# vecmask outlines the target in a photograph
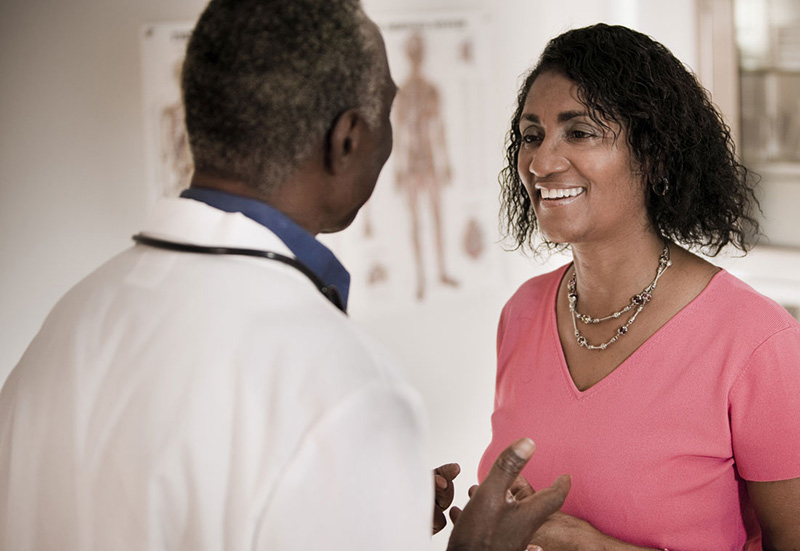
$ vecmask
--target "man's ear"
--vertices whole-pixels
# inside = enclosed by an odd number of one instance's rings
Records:
[[[349,109],[338,116],[328,134],[328,139],[326,140],[325,161],[326,169],[335,174],[347,169],[356,158],[362,144],[364,127],[365,122],[356,109]]]

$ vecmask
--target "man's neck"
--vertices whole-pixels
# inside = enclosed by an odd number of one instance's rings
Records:
[[[308,232],[315,236],[320,233],[318,226],[318,217],[311,212],[307,195],[300,190],[296,193],[291,192],[295,186],[289,185],[276,187],[273,193],[266,193],[240,180],[218,176],[211,173],[199,171],[194,174],[191,182],[190,187],[216,190],[262,202],[279,211],[299,225]]]
[[[253,199],[270,204],[269,200],[257,189],[239,180],[219,176],[206,172],[195,172],[191,181],[190,187],[213,189]]]

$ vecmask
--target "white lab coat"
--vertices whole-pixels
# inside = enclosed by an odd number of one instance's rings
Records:
[[[296,269],[265,259],[178,253],[136,245],[107,262],[66,294],[53,310],[0,393],[0,549],[14,550],[285,550],[414,550],[429,547],[433,483],[424,449],[424,423],[417,395],[400,379],[376,347]],[[240,214],[229,214],[189,199],[162,199],[143,231],[152,236],[198,244],[256,248],[292,254],[272,232]]]

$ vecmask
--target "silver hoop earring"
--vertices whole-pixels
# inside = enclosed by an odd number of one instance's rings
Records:
[[[657,182],[653,183],[651,187],[654,194],[663,198],[670,189],[669,180],[665,177],[661,177]]]

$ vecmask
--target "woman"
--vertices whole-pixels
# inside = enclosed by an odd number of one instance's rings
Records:
[[[728,128],[693,75],[662,45],[630,29],[602,24],[567,32],[551,41],[521,88],[509,136],[506,167],[502,174],[505,223],[517,247],[531,247],[537,232],[549,248],[571,248],[573,263],[524,283],[505,306],[499,323],[497,384],[492,440],[480,464],[481,479],[500,451],[519,435],[534,435],[538,451],[522,474],[534,488],[548,486],[559,473],[572,474],[572,489],[563,509],[536,533],[533,542],[548,551],[564,549],[760,549],[762,533],[764,549],[800,549],[800,325],[784,309],[684,247],[702,249],[714,256],[727,244],[746,251],[748,235],[759,228],[749,211],[757,205],[744,168],[736,160]]]

